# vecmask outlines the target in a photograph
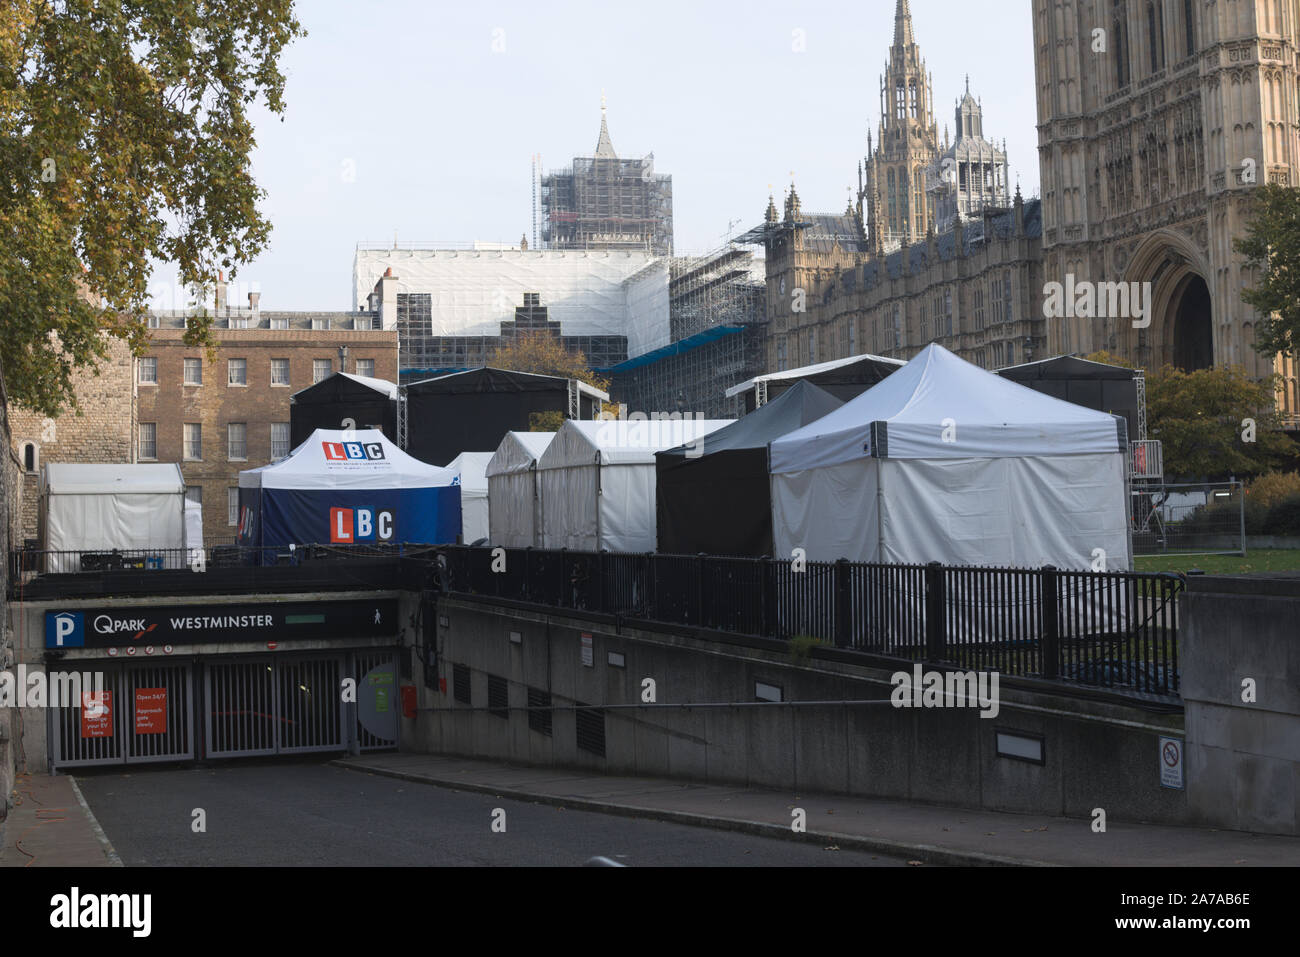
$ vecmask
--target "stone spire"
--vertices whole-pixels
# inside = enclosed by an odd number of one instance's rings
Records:
[[[911,46],[914,42],[911,15],[908,0],[897,0],[894,42],[894,46]]]
[[[595,157],[613,159],[617,158],[615,154],[607,127],[606,114],[607,109],[604,95],[602,92],[601,105],[601,124],[597,147],[595,153]]]

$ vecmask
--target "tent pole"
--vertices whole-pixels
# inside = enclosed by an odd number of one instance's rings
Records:
[[[878,530],[878,545],[877,562],[884,563],[885,559],[885,541],[883,527],[883,510],[884,506],[883,485],[883,459],[876,458],[877,466],[877,508]]]

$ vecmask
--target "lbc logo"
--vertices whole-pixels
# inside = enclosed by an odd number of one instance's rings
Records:
[[[388,509],[352,508],[330,508],[330,543],[341,544],[372,542],[391,542],[395,532],[395,511]]]
[[[376,461],[385,459],[383,443],[337,442],[322,442],[326,461],[340,462],[353,461]]]

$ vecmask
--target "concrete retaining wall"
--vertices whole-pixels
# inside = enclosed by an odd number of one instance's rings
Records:
[[[1087,817],[1102,807],[1109,819],[1181,823],[1189,819],[1184,793],[1159,786],[1159,736],[1182,734],[1182,714],[1141,709],[1111,696],[1062,693],[1059,686],[1029,681],[1001,682],[1001,712],[990,720],[969,709],[895,709],[889,702],[893,666],[867,667],[829,649],[815,651],[811,660],[797,663],[779,642],[728,643],[724,638],[627,628],[477,601],[443,598],[438,607],[439,673],[446,689],[420,687],[420,712],[402,728],[403,749],[718,783],[886,797],[960,806]],[[605,757],[578,748],[574,702],[615,707],[604,712]],[[1043,764],[998,756],[996,739],[999,730],[1043,738]],[[551,735],[530,729],[526,707],[529,687],[551,692],[555,710]],[[487,712],[489,675],[507,679],[508,717]],[[454,664],[469,667],[471,706],[455,702]],[[754,706],[756,681],[780,688],[785,704]],[[644,678],[653,678],[659,707],[640,707]],[[583,665],[583,633],[591,634],[591,668]],[[623,668],[610,663],[610,654],[623,656]]]
[[[1184,626],[1181,651],[1187,734],[1188,807],[1197,821],[1236,829],[1283,834],[1300,834],[1300,633],[1300,574],[1288,578],[1264,579],[1191,577],[1180,611]],[[1249,700],[1248,683],[1254,683],[1254,701]]]

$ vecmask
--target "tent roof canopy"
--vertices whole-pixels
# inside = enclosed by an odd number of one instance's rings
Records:
[[[724,395],[729,398],[751,390],[760,382],[772,383],[797,379],[803,379],[835,371],[847,369],[860,363],[870,363],[874,365],[883,365],[901,368],[906,364],[903,360],[899,360],[867,354],[863,354],[816,364],[786,371],[771,373],[756,377],[728,389]]]
[[[1122,452],[1119,418],[1041,394],[969,363],[939,345],[931,344],[900,370],[829,415],[772,443],[771,460],[773,472],[792,472],[856,461],[869,456],[894,459],[971,459],[1109,453]]]
[[[444,487],[452,484],[456,473],[417,461],[390,441],[377,429],[352,431],[317,429],[311,437],[280,462],[239,473],[239,486],[243,488],[284,489],[329,489],[352,490]]]
[[[1014,381],[1032,381],[1040,379],[1085,379],[1129,381],[1142,375],[1138,370],[1097,362],[1076,356],[1061,356],[1004,368],[997,370],[997,374]]]
[[[180,466],[174,463],[146,464],[85,464],[51,463],[44,466],[42,483],[44,490],[56,494],[139,494],[184,493],[185,486]]]
[[[463,491],[480,492],[486,496],[488,487],[486,477],[486,468],[495,453],[489,452],[463,452],[445,467],[458,476],[458,481]]]
[[[652,464],[656,452],[692,442],[701,437],[731,424],[734,420],[661,419],[657,420],[616,420],[584,421],[566,420],[545,452],[538,461],[538,469],[542,470],[594,464],[615,465]]]
[[[293,394],[290,401],[295,404],[333,403],[342,398],[352,398],[375,399],[381,397],[394,401],[399,393],[397,385],[386,380],[340,372],[336,372],[318,382]]]
[[[680,458],[706,456],[717,452],[750,449],[765,449],[770,442],[823,417],[841,406],[843,402],[807,380],[801,380],[775,400],[759,408],[733,423],[706,436],[699,445],[689,443],[657,454],[667,457]]]
[[[540,458],[555,437],[556,432],[533,432],[511,431],[506,433],[500,445],[492,457],[485,471],[486,477],[524,472],[530,470]]]
[[[418,395],[428,393],[486,393],[548,391],[558,389],[567,389],[568,378],[563,377],[484,367],[438,376],[407,385],[407,395]],[[573,380],[578,382],[578,392],[603,401],[609,401],[608,393],[579,380]]]

